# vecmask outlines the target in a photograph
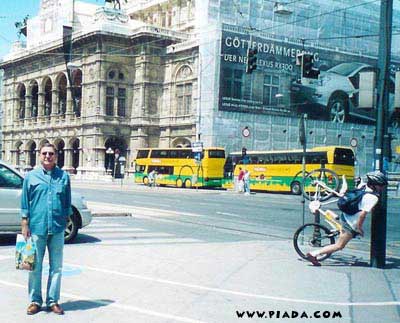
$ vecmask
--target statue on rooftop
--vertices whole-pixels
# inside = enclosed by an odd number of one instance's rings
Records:
[[[120,11],[121,7],[121,3],[120,0],[105,0],[106,4],[108,1],[108,3],[112,3],[114,7],[114,9],[117,9],[117,6]],[[125,1],[126,4],[127,2],[127,0],[123,0]]]

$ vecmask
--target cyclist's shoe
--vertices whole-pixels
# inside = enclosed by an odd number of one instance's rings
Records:
[[[311,262],[314,266],[321,266],[321,265],[317,258],[309,253],[306,254],[306,259]]]

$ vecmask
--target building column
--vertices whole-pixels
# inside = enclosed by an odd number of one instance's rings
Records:
[[[37,166],[40,165],[40,147],[39,147],[35,150],[36,158],[35,165],[33,166]]]
[[[72,116],[74,112],[73,111],[73,103],[72,92],[72,88],[69,86],[67,86],[67,90],[66,107],[66,116],[68,117]]]
[[[25,106],[26,104],[25,110],[26,118],[31,118],[32,116],[32,95],[26,95],[25,98]]]
[[[11,165],[16,168],[18,166],[17,163],[17,150],[13,149],[11,151],[10,149],[11,159]]]
[[[72,148],[64,148],[64,163],[63,170],[64,170],[70,173],[73,171],[72,162]]]
[[[52,91],[52,98],[51,111],[50,115],[53,116],[58,114],[58,90],[54,89]]]
[[[27,150],[27,149],[23,151],[24,153],[24,172],[31,170],[30,162],[29,158],[30,160],[30,150]]]
[[[41,93],[38,93],[38,117],[43,117],[44,115],[44,108],[45,94],[43,92],[39,92]]]
[[[100,82],[99,85],[99,92],[100,102],[98,102],[99,106],[99,114],[101,115],[105,115],[106,101],[106,97],[105,84],[102,82]]]

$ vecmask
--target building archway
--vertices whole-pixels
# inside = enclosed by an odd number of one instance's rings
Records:
[[[39,89],[38,84],[36,80],[35,80],[30,83],[30,90],[32,98],[31,105],[31,117],[36,118],[38,115],[38,111],[39,95],[38,97]]]
[[[79,168],[80,150],[80,140],[76,138],[72,143],[71,148],[72,146],[72,166],[74,170],[73,171],[76,175],[77,171],[78,166]]]
[[[57,82],[58,99],[58,103],[57,107],[58,109],[57,113],[60,115],[65,115],[66,111],[67,99],[67,79],[64,73],[61,73],[57,78],[56,82]]]
[[[24,158],[24,152],[22,148],[23,148],[22,146],[23,144],[21,140],[20,140],[16,142],[15,147],[15,164],[19,170],[23,169],[24,165],[23,166]]]
[[[64,149],[65,147],[65,143],[63,140],[59,140],[55,142],[55,144],[57,151],[57,166],[62,169],[64,167],[65,161],[65,153]]]
[[[116,174],[116,165],[117,167],[116,159],[117,155],[126,157],[127,147],[127,145],[125,139],[120,137],[111,137],[105,140],[105,155],[104,159],[105,163],[104,166],[107,172],[108,173],[112,174],[113,177],[115,172]]]
[[[46,78],[44,85],[44,115],[46,116],[50,116],[52,108],[52,82],[50,78]]]
[[[32,168],[36,166],[36,155],[37,147],[36,143],[32,141],[33,142],[28,143],[27,148],[28,154],[27,158],[28,157],[27,165],[28,165]]]
[[[26,116],[26,89],[24,84],[20,84],[17,91],[18,93],[18,115],[19,119],[24,119]]]
[[[175,138],[172,142],[172,147],[179,148],[184,148],[191,147],[191,142],[188,138],[184,138],[180,137],[179,138]]]
[[[81,115],[82,94],[82,72],[79,68],[73,72],[72,78],[72,82],[73,86],[72,93],[74,102],[73,109],[74,107],[74,112],[77,117],[80,117]]]

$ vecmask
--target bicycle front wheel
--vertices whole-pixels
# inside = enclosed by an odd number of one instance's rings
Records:
[[[323,168],[319,168],[321,169],[316,169],[307,174],[302,183],[302,192],[304,197],[309,200],[314,200],[323,201],[327,200],[335,194],[331,190],[336,191],[338,190],[340,182],[337,174],[333,171],[329,169]],[[325,185],[329,190],[321,186],[321,184]]]
[[[320,224],[316,223],[308,223],[298,228],[294,235],[293,240],[294,247],[299,256],[305,259],[307,253],[335,243],[335,234],[331,232],[328,228]],[[328,258],[331,254],[325,254],[317,257],[318,261],[322,261]]]

